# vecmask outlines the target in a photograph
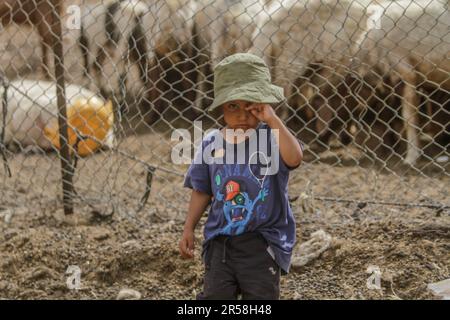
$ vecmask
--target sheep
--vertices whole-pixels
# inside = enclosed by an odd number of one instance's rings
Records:
[[[195,56],[195,46],[192,42],[193,16],[196,4],[194,0],[147,1],[131,0],[113,0],[101,5],[86,5],[83,9],[82,27],[79,42],[85,65],[85,76],[88,80],[91,71],[101,92],[105,95],[106,91],[119,92],[120,100],[124,99],[124,86],[127,79],[126,69],[137,65],[142,87],[137,89],[145,91],[142,107],[148,111],[144,116],[149,124],[159,119],[170,101],[182,109],[187,107],[193,99],[193,85],[196,81],[196,72],[193,60]],[[135,81],[132,89],[139,87]]]
[[[343,80],[352,61],[353,44],[362,36],[369,16],[365,13],[365,7],[369,1],[335,0],[283,0],[272,3],[267,12],[267,17],[259,22],[258,29],[254,34],[252,47],[249,51],[260,56],[265,59],[267,65],[271,68],[273,81],[284,88],[285,95],[290,99],[298,89],[294,85],[308,70],[310,66],[319,62],[326,68],[331,67],[332,72],[326,82],[332,85],[336,85]],[[281,115],[286,120],[288,113],[285,107]],[[311,97],[305,97],[308,102]]]
[[[92,89],[101,92],[104,96],[117,95],[123,100],[126,88],[126,75],[131,63],[136,61],[135,47],[142,39],[134,40],[135,34],[141,18],[148,10],[148,6],[144,3],[138,0],[109,0],[104,3],[98,4],[87,4],[82,7],[81,22],[81,27],[77,37],[84,64],[84,77],[88,80],[95,79]],[[136,87],[135,83],[132,87]]]
[[[301,119],[316,133],[310,140],[316,140],[317,144],[313,147],[321,149],[329,144],[333,136],[339,139],[342,144],[347,145],[352,141],[363,147],[369,152],[383,158],[395,151],[401,152],[399,143],[401,129],[401,120],[399,114],[398,90],[396,90],[396,83],[392,82],[390,77],[382,74],[380,68],[374,68],[362,79],[349,73],[340,81],[331,84],[329,80],[335,76],[333,68],[319,63],[310,65],[304,75],[305,81],[301,84],[296,83],[298,90],[291,98],[290,106],[295,109],[301,107]]]
[[[193,17],[197,7],[197,2],[192,0],[173,0],[165,1],[160,0],[149,2],[149,9],[142,17],[142,28],[140,33],[145,35],[145,45],[147,49],[139,54],[146,58],[141,60],[147,65],[142,65],[140,69],[147,69],[147,94],[144,100],[144,108],[148,109],[144,115],[148,124],[152,124],[157,121],[169,106],[169,103],[177,107],[179,113],[191,119],[195,118],[199,113],[187,108],[192,105],[195,97],[195,88],[197,81],[197,62],[198,57],[196,40],[194,36],[195,30]]]
[[[54,34],[54,25],[52,11],[54,7],[61,16],[62,6],[61,0],[4,0],[0,2],[0,23],[4,26],[14,23],[21,25],[31,25],[36,27],[41,39],[42,59],[42,68],[47,79],[50,79],[48,52],[52,45],[52,34]]]
[[[254,33],[255,33],[259,20],[268,16],[267,10],[273,0],[247,0],[243,1],[231,0],[222,0],[216,1],[204,0],[199,7],[196,17],[198,32],[202,34],[204,40],[209,47],[211,63],[214,66],[226,56],[239,52],[245,52],[251,47]]]
[[[59,147],[59,140],[57,122],[58,107],[57,109],[56,87],[54,83],[41,80],[20,79],[12,81],[7,85],[7,105],[2,104],[2,110],[6,110],[6,122],[2,118],[0,123],[5,128],[4,145],[15,143],[22,147],[33,146],[46,150],[51,150]],[[74,84],[68,84],[65,89],[68,104],[67,111],[69,127],[69,143],[74,146],[76,140],[74,128],[78,129],[83,134],[97,137],[80,142],[79,155],[88,155],[100,146],[99,142],[110,148],[114,147],[115,142],[113,128],[113,116],[111,102],[106,102],[92,91]],[[5,85],[0,90],[0,96],[4,95]]]
[[[443,89],[429,88],[420,88],[422,96],[422,102],[419,111],[420,114],[419,125],[423,130],[421,140],[426,142],[426,145],[422,148],[427,149],[433,152],[433,150],[445,150],[450,143],[450,94]]]
[[[150,106],[150,112],[146,115],[148,124],[152,124],[157,121],[167,108],[170,102],[186,112],[182,114],[191,120],[201,114],[203,108],[202,95],[207,93],[211,94],[211,85],[212,67],[218,60],[227,55],[236,52],[245,52],[251,45],[251,39],[256,27],[256,21],[265,4],[272,0],[245,1],[241,2],[229,0],[212,1],[173,0],[169,1],[157,1],[149,4],[150,10],[141,18],[148,49],[146,58],[149,62],[149,92],[146,101]],[[185,108],[194,104],[193,110]]]
[[[357,2],[326,0],[324,1],[282,1],[282,8],[264,22],[260,32],[256,34],[251,52],[260,53],[273,68],[274,81],[285,88],[285,92],[288,97],[296,93],[297,97],[303,95],[304,101],[311,101],[316,94],[322,94],[331,88],[337,88],[348,79],[349,74],[359,79],[360,83],[368,82],[376,90],[381,81],[389,80],[393,87],[400,83],[405,83],[402,95],[401,113],[405,123],[408,144],[405,162],[414,165],[419,155],[417,128],[417,113],[418,99],[416,91],[421,78],[430,86],[434,82],[441,88],[447,89],[450,81],[448,76],[449,60],[445,58],[449,53],[448,28],[450,19],[447,3],[425,0],[418,1],[380,2]],[[296,79],[306,73],[308,67],[319,61],[323,70],[332,70],[323,77],[325,83],[314,91],[314,84],[304,86],[300,93],[293,84],[297,83]],[[379,69],[380,78],[373,82],[369,80],[374,69]],[[286,110],[282,116],[287,117]],[[334,89],[331,94],[337,94]]]
[[[357,66],[353,68],[360,74],[364,75],[375,65],[381,66],[387,72],[403,84],[402,93],[402,116],[405,126],[407,145],[407,152],[404,162],[410,165],[415,165],[421,154],[418,131],[419,122],[418,114],[419,102],[418,87],[422,86],[440,89],[449,92],[450,88],[450,62],[448,58],[450,53],[450,13],[447,1],[436,0],[403,0],[394,2],[387,1],[371,4],[367,10],[377,13],[378,20],[367,30],[354,53]]]

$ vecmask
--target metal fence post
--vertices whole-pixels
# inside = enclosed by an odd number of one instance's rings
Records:
[[[60,14],[61,10],[61,1],[56,1],[52,11],[52,22],[53,26],[52,39],[55,69],[56,91],[58,111],[58,121],[59,131],[60,149],[59,153],[61,162],[62,177],[63,199],[64,212],[66,215],[73,214],[73,176],[74,170],[69,152],[67,116],[65,90],[65,75],[64,64],[62,30],[61,18]]]

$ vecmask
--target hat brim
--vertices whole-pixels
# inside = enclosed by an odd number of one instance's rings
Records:
[[[257,103],[269,103],[267,104],[278,103],[284,101],[285,99],[283,91],[283,88],[272,84],[266,85],[261,85],[261,83],[248,83],[243,86],[233,87],[228,90],[223,90],[218,96],[214,98],[213,103],[207,108],[208,112],[212,112],[218,107],[227,102],[237,100],[242,100]]]

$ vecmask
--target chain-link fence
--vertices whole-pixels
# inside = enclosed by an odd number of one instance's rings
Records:
[[[359,209],[368,204],[404,207],[425,207],[435,209],[440,213],[449,207],[450,77],[450,13],[448,0],[411,0],[389,1],[349,0],[167,0],[125,0],[95,1],[63,1],[62,18],[67,110],[68,141],[71,157],[70,166],[74,167],[74,191],[67,195],[74,200],[76,210],[93,210],[106,213],[115,212],[142,223],[149,213],[171,219],[183,219],[188,197],[181,184],[187,166],[171,163],[172,147],[179,141],[171,141],[171,134],[175,128],[194,129],[194,120],[200,120],[204,129],[221,126],[221,122],[204,111],[213,97],[213,67],[224,57],[235,52],[251,52],[264,58],[271,70],[273,83],[283,87],[288,100],[275,108],[292,132],[305,143],[305,161],[301,168],[293,172],[290,183],[291,199],[305,210],[319,202],[328,209],[337,202],[356,203]],[[5,166],[1,181],[0,208],[4,216],[32,210],[52,210],[62,207],[58,113],[52,51],[49,36],[52,32],[48,13],[57,0],[18,0],[0,2],[0,14],[3,24],[0,36],[2,79],[2,132],[0,145]]]

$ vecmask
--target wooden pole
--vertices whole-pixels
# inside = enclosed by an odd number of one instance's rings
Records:
[[[74,193],[73,182],[73,176],[74,170],[69,152],[67,116],[65,90],[63,46],[61,17],[60,14],[62,1],[56,0],[57,1],[52,1],[54,5],[52,9],[52,40],[54,59],[55,70],[56,90],[58,113],[59,134],[60,144],[60,154],[62,178],[63,200],[64,211],[65,215],[73,214],[73,201],[72,197]]]

